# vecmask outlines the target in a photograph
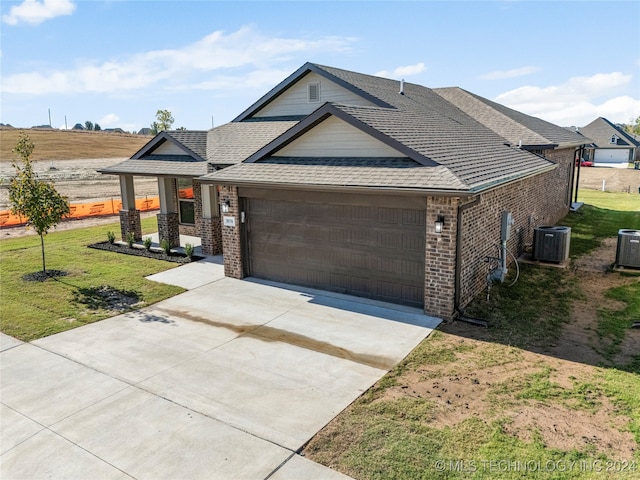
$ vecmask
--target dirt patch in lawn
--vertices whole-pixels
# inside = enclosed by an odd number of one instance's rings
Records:
[[[611,460],[632,461],[639,445],[630,428],[635,420],[622,411],[605,388],[606,365],[613,364],[599,353],[608,340],[598,337],[598,309],[622,310],[626,304],[605,297],[605,293],[612,288],[640,281],[640,277],[623,275],[610,270],[615,258],[616,239],[606,239],[600,248],[573,263],[569,274],[577,277],[584,295],[573,303],[570,320],[554,343],[524,350],[497,342],[491,329],[460,322],[442,324],[437,332],[413,352],[407,361],[380,382],[352,408],[352,413],[340,416],[317,435],[304,449],[309,458],[331,466],[345,465],[343,452],[353,452],[371,432],[366,420],[371,414],[361,418],[362,412],[402,412],[388,423],[405,422],[403,405],[422,404],[418,420],[422,427],[416,427],[415,414],[408,410],[406,415],[413,415],[404,428],[427,428],[440,432],[462,432],[465,424],[484,425],[488,431],[499,425],[502,434],[530,444],[537,442],[549,449],[583,452],[588,455],[605,455]],[[629,329],[612,363],[623,366],[638,357],[640,343],[640,329]]]

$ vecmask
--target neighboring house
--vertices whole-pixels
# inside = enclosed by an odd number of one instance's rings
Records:
[[[161,210],[158,219],[159,235],[177,245],[179,232],[200,234],[205,254],[224,253],[225,275],[237,278],[252,276],[423,308],[427,314],[450,319],[487,285],[488,257],[498,257],[502,212],[511,212],[514,222],[508,247],[515,257],[532,243],[534,226],[554,224],[570,210],[576,153],[590,140],[549,123],[520,113],[457,88],[431,90],[423,86],[307,63],[226,125],[204,132],[162,132],[129,160],[102,171],[120,175],[124,209],[121,213],[122,236],[133,230],[139,238],[139,212],[135,211],[134,175],[158,176]]]
[[[582,134],[592,140],[592,144],[587,146],[585,153],[585,160],[592,160],[596,166],[625,166],[635,160],[640,160],[640,142],[632,135],[603,117],[600,117],[589,124],[583,127],[579,130]]]

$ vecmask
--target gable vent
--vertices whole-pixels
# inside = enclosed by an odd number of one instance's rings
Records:
[[[320,84],[318,83],[312,83],[308,85],[308,101],[311,102],[319,102],[320,100]]]

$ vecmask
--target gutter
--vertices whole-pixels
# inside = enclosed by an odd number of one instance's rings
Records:
[[[317,191],[340,193],[372,193],[394,195],[424,196],[431,195],[454,197],[462,197],[464,198],[475,195],[475,192],[464,190],[442,189],[443,190],[429,189],[394,187],[385,187],[379,186],[375,187],[340,185],[326,185],[289,183],[285,184],[275,183],[268,184],[263,182],[213,179],[204,176],[197,178],[201,183],[205,183],[219,185],[231,185],[246,188],[278,189],[283,190],[294,190]]]

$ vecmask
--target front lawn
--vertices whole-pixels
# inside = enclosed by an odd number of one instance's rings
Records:
[[[23,280],[23,275],[42,270],[39,236],[30,236],[0,241],[0,290],[2,299],[0,309],[0,331],[24,341],[29,341],[100,320],[119,312],[148,305],[182,292],[181,288],[145,280],[145,276],[176,267],[173,263],[106,252],[87,248],[89,244],[106,240],[108,230],[119,231],[119,224],[113,224],[95,227],[49,233],[45,238],[46,269],[66,271],[67,275],[40,282]],[[143,234],[149,234],[157,229],[155,217],[142,220]]]

